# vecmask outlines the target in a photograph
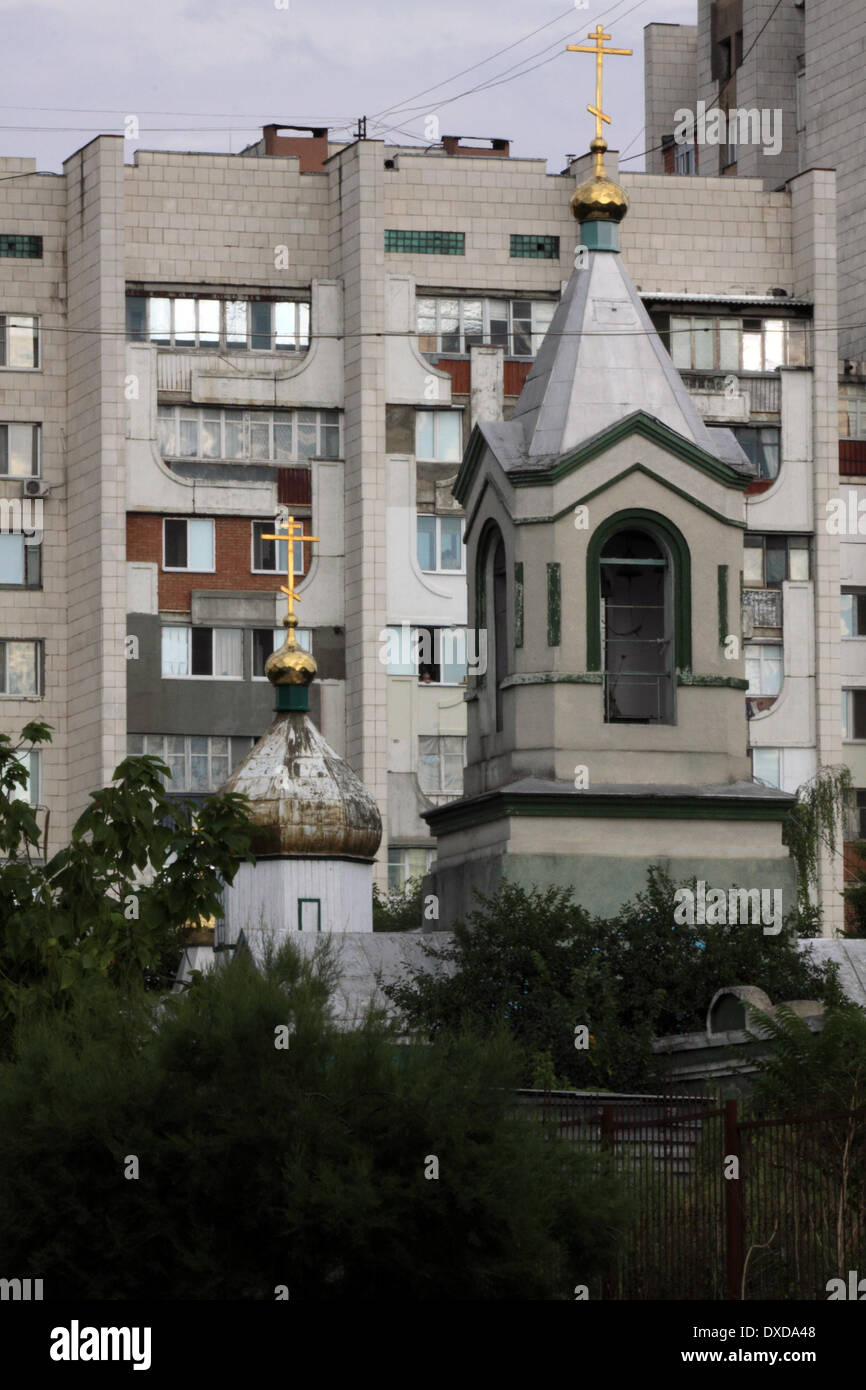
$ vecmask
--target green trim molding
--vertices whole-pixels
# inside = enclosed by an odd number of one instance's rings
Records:
[[[321,898],[298,898],[298,930],[303,931],[303,914],[302,909],[305,904],[315,904],[317,907],[317,931],[321,932],[322,928],[321,913]]]
[[[586,666],[589,671],[602,671],[601,632],[600,558],[603,545],[616,531],[632,526],[641,527],[658,532],[671,552],[673,570],[674,642],[673,667],[684,671],[690,669],[692,660],[691,619],[691,566],[688,546],[680,531],[669,519],[658,513],[642,508],[629,508],[614,514],[599,525],[589,540],[586,562]]]
[[[718,606],[719,644],[724,647],[728,633],[728,565],[718,565],[717,570]]]
[[[524,641],[524,562],[515,562],[514,567],[514,644],[515,648],[523,647]]]

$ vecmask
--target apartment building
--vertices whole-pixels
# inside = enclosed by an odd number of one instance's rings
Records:
[[[0,159],[0,448],[0,499],[42,492],[41,535],[4,535],[1,727],[11,734],[36,714],[55,726],[54,743],[32,760],[31,799],[50,808],[54,841],[128,750],[164,756],[175,792],[203,796],[217,788],[270,721],[271,693],[263,672],[285,608],[277,590],[289,558],[275,525],[291,515],[313,541],[292,541],[301,636],[321,673],[311,715],[376,797],[386,829],[378,879],[395,883],[427,866],[435,845],[420,814],[460,794],[465,756],[467,674],[484,662],[483,644],[468,632],[462,516],[450,489],[474,420],[508,419],[575,261],[576,231],[568,203],[589,157],[551,175],[543,160],[511,158],[507,141],[470,142],[451,136],[429,151],[364,140],[336,146],[324,132],[268,127],[259,143],[237,156],[140,151],[126,164],[122,140],[104,135],[68,159],[61,175],[39,174],[27,159]],[[839,484],[833,173],[807,170],[773,191],[759,178],[620,174],[606,157],[632,203],[621,241],[631,275],[706,423],[732,426],[756,470],[748,499],[743,737],[757,777],[792,791],[821,764],[840,761],[839,538],[821,524]],[[731,635],[740,639],[740,614],[725,614]],[[840,875],[824,865],[825,898]]]

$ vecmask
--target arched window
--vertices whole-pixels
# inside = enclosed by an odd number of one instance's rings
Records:
[[[605,723],[674,723],[674,641],[671,562],[662,540],[647,530],[630,527],[614,531],[603,544],[600,556],[601,641]]]
[[[479,541],[476,564],[476,653],[484,649],[480,642],[480,630],[486,631],[487,656],[487,675],[493,686],[491,713],[493,717],[492,726],[498,733],[503,727],[503,698],[501,684],[508,672],[507,649],[507,591],[506,552],[501,532],[495,522],[489,521],[483,531]]]
[[[501,731],[503,727],[503,702],[502,683],[507,673],[506,653],[507,627],[506,568],[504,542],[500,536],[493,552],[492,569],[494,662],[495,698],[495,731]]]

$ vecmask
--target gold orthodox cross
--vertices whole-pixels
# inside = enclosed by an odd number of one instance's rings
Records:
[[[632,55],[633,50],[611,48],[606,50],[602,45],[612,37],[605,33],[602,25],[598,24],[597,29],[586,36],[595,40],[595,46],[567,46],[567,51],[595,53],[597,66],[596,81],[596,106],[587,106],[588,112],[596,117],[596,139],[603,139],[602,122],[610,124],[610,118],[602,111],[603,58],[607,55]]]
[[[318,542],[321,538],[303,534],[303,523],[292,516],[280,518],[274,523],[277,534],[262,535],[262,539],[271,539],[279,542],[283,540],[288,541],[287,554],[287,570],[288,586],[281,585],[279,590],[286,594],[288,599],[288,616],[294,616],[294,601],[300,601],[300,597],[294,590],[295,569],[294,564],[294,542],[309,543]],[[285,533],[279,534],[280,525],[286,525]]]

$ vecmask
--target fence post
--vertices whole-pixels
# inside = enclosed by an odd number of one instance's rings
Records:
[[[603,1106],[601,1112],[600,1132],[601,1148],[603,1154],[613,1152],[615,1145],[614,1111],[612,1106]],[[609,1270],[602,1276],[602,1298],[606,1300],[615,1299],[617,1290],[617,1272],[614,1268]]]
[[[742,1187],[743,1182],[740,1141],[736,1098],[725,1101],[724,1138],[724,1163],[732,1157],[737,1159],[737,1176],[731,1178],[723,1177],[725,1188],[727,1275],[727,1298],[741,1300],[744,1245]]]

